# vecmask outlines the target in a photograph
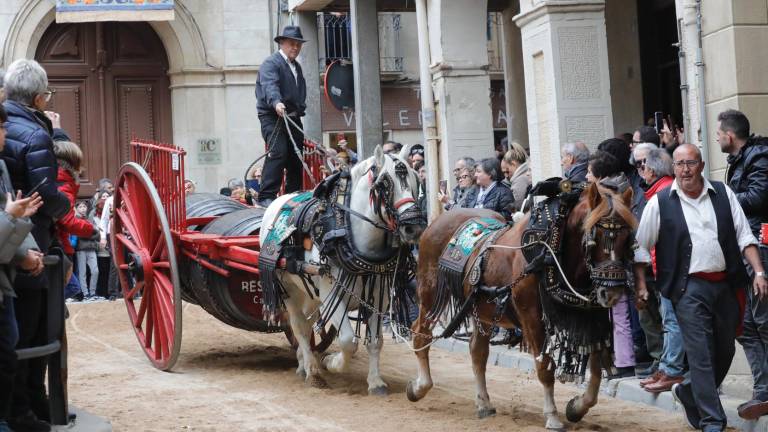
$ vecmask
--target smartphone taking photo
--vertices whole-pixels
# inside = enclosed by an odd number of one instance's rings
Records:
[[[439,185],[439,190],[443,195],[447,194],[447,180],[440,180]]]

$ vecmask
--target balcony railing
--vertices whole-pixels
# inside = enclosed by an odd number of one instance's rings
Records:
[[[321,48],[320,66],[321,70],[331,63],[336,60],[344,60],[351,61],[352,52],[351,20],[348,14],[334,13],[320,13],[318,17],[318,24],[321,40],[326,41]],[[396,13],[380,13],[378,17],[380,58],[380,69],[382,73],[403,73],[403,60],[400,42],[401,15]]]

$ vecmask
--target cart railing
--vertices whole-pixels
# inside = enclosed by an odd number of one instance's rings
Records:
[[[175,145],[135,139],[130,144],[132,161],[141,165],[148,174],[157,191],[168,221],[170,230],[178,233],[186,231],[186,211],[184,187],[185,177],[184,157],[187,151]]]
[[[130,143],[131,161],[141,165],[150,177],[158,193],[168,221],[170,230],[180,234],[187,230],[185,195],[185,150],[175,145],[145,140],[133,139]],[[312,190],[324,176],[321,170],[324,157],[323,152],[316,148],[316,144],[309,140],[304,141],[304,160],[311,173],[303,172],[303,189]]]

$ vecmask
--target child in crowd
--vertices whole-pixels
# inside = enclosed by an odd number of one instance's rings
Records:
[[[99,274],[99,270],[97,258],[97,250],[99,246],[98,240],[92,239],[80,238],[77,243],[76,248],[76,258],[79,281],[86,297],[92,297],[96,296],[97,286]],[[89,209],[86,200],[82,200],[77,202],[75,209],[76,218],[86,220],[95,227],[93,219],[89,217]],[[87,278],[89,272],[90,274],[90,279]]]
[[[79,190],[78,178],[82,170],[82,161],[83,155],[81,150],[77,144],[67,141],[55,141],[54,150],[59,165],[57,179],[60,191],[69,199],[71,207],[68,213],[56,222],[60,242],[65,253],[71,261],[74,257],[75,251],[69,240],[69,236],[73,235],[85,239],[93,238],[98,239],[99,231],[88,220],[77,218],[75,214],[75,203]]]

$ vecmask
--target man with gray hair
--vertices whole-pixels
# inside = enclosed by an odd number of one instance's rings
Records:
[[[563,169],[564,177],[573,182],[586,182],[587,167],[590,155],[590,151],[584,142],[580,141],[563,144],[561,152],[561,165]]]
[[[4,88],[6,99],[3,105],[8,114],[6,144],[1,154],[9,173],[13,188],[25,194],[36,187],[43,200],[43,205],[31,219],[33,224],[32,233],[41,251],[46,254],[55,238],[55,220],[65,215],[69,209],[69,200],[58,189],[56,181],[58,168],[56,157],[53,151],[53,124],[44,111],[54,92],[48,89],[47,73],[35,60],[20,59],[12,63],[4,76]],[[41,359],[19,361],[13,394],[13,405],[9,425],[16,430],[46,430],[47,425],[42,419],[49,417],[44,383],[45,361]],[[46,287],[48,283],[44,275],[21,274],[16,279],[14,286],[17,294],[16,309],[19,328],[19,341],[16,348],[26,348],[46,344]]]

